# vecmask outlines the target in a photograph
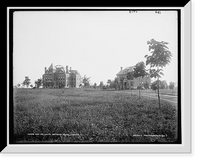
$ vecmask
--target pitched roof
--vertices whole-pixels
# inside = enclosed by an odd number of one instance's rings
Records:
[[[49,67],[48,69],[53,69],[53,62]]]
[[[133,70],[134,66],[129,66],[131,67],[127,67],[123,70],[119,71],[116,75],[124,75],[128,73],[129,72],[135,71],[134,70],[134,68]]]
[[[53,73],[57,70],[53,67],[53,63],[49,66],[48,71],[52,73],[53,71]]]

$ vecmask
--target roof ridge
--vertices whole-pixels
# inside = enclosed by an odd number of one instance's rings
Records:
[[[129,72],[131,71],[129,70],[134,70],[130,68],[134,68],[134,66],[130,66],[128,67],[124,68],[126,69],[120,70],[117,74],[117,75],[121,74],[125,74]]]

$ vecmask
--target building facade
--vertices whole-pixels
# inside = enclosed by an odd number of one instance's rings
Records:
[[[127,79],[127,75],[129,72],[133,72],[134,70],[134,66],[129,66],[131,67],[128,67],[124,69],[121,66],[121,70],[116,74],[117,76],[117,89],[121,90],[132,89],[137,89],[139,86],[144,87],[145,83],[150,89],[151,81],[151,80],[149,76],[135,78],[131,79],[133,80]]]
[[[70,87],[79,88],[81,85],[81,76],[77,70],[73,70],[72,71],[71,66],[69,70],[67,65],[65,69],[63,66],[59,65],[58,65],[54,67],[52,63],[48,69],[45,66],[45,72],[42,76],[43,84],[43,88],[72,88]]]

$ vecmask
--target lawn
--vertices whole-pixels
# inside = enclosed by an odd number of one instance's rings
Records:
[[[93,143],[131,143],[174,142],[177,140],[177,112],[176,107],[167,102],[163,101],[161,103],[161,109],[158,108],[157,100],[146,98],[143,97],[139,100],[137,95],[131,95],[122,91],[108,91],[88,89],[14,89],[14,106],[13,110],[14,122],[14,142],[17,143]]]

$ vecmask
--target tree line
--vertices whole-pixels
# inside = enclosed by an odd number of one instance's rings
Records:
[[[43,85],[42,79],[41,78],[35,81],[35,85],[34,87],[31,83],[31,79],[27,76],[25,76],[25,80],[20,84],[19,82],[15,87],[16,88],[22,88],[20,87],[24,88],[23,87],[29,88],[27,87],[34,88],[38,88]]]
[[[162,41],[157,41],[153,39],[149,40],[151,41],[147,41],[147,43],[149,50],[150,54],[143,57],[147,58],[145,64],[143,61],[139,62],[134,66],[134,70],[128,73],[126,78],[130,80],[134,78],[139,78],[139,85],[141,88],[141,85],[140,78],[146,76],[147,74],[150,78],[154,78],[157,80],[150,85],[153,90],[157,90],[159,105],[160,108],[160,95],[159,90],[163,88],[164,87],[169,87],[169,89],[174,89],[176,83],[172,82],[168,86],[165,81],[161,81],[160,78],[164,75],[163,71],[163,67],[164,67],[169,64],[171,60],[172,54],[169,50],[168,46],[166,46],[170,43]],[[101,88],[110,87],[116,88],[118,81],[116,77],[113,81],[109,80],[108,81],[106,86],[101,82],[100,81],[99,87]],[[90,78],[85,75],[82,79],[82,82],[84,87],[90,87]],[[30,81],[29,77],[25,77],[25,79],[22,84],[22,85],[27,87],[30,85]],[[38,79],[35,83],[36,87],[39,88],[42,84],[42,79]],[[95,89],[97,86],[96,82],[93,86]],[[140,88],[139,89],[139,98],[140,96]],[[145,66],[149,66],[148,70]],[[148,85],[144,85],[142,86],[146,86]],[[125,78],[120,78],[123,79]]]

